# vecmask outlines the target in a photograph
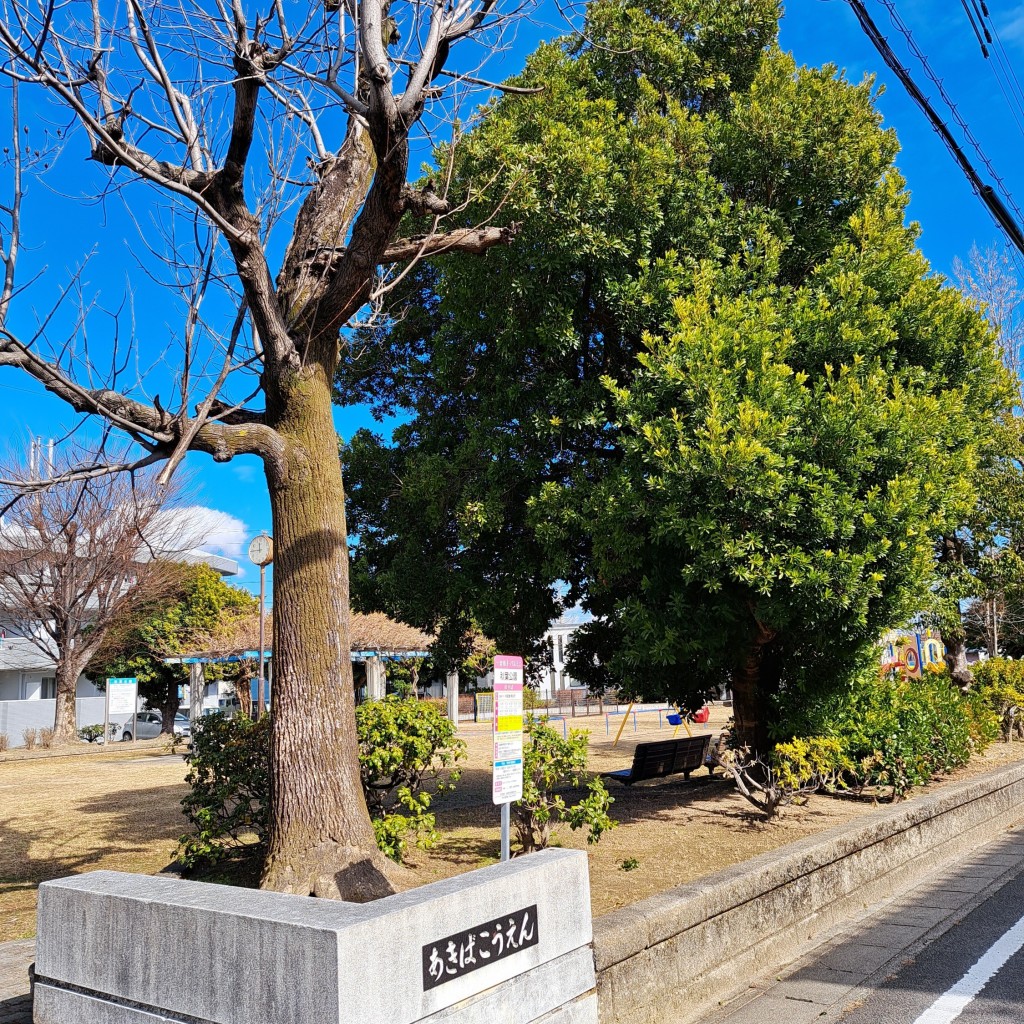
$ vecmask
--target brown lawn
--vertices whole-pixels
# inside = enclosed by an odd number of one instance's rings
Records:
[[[184,793],[184,764],[180,755],[167,756],[155,740],[134,750],[91,751],[87,756],[0,757],[0,941],[34,935],[36,886],[45,879],[101,868],[154,873],[169,863],[183,827],[179,802]],[[624,788],[612,782],[612,815],[620,824],[589,849],[584,836],[562,828],[555,843],[588,850],[594,914],[600,914],[869,813],[871,804],[816,795],[806,806],[787,809],[779,820],[767,824],[753,819],[746,804],[722,778],[711,779],[703,769],[686,782],[681,777]],[[490,726],[470,724],[461,729],[470,753],[457,793],[435,803],[441,840],[432,851],[414,851],[409,858],[410,881],[420,884],[494,862],[499,854],[499,810],[490,801]],[[607,736],[604,717],[581,718],[568,723],[591,732],[591,766],[596,772],[629,766],[636,742],[672,736],[668,724],[659,730],[657,714],[640,714],[636,733],[630,720],[617,747],[612,746],[619,719],[613,718]],[[1024,743],[995,745],[954,776],[960,779],[1024,757]],[[716,730],[724,723],[728,710],[715,707],[710,727]],[[639,864],[628,872],[621,867],[629,859]]]

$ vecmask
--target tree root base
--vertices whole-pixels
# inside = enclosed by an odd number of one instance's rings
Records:
[[[273,891],[360,903],[373,901],[406,888],[403,869],[378,852],[329,842],[311,848],[300,853],[270,855],[264,869],[260,888]]]

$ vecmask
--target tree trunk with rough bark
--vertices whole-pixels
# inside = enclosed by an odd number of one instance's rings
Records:
[[[974,678],[967,661],[966,652],[966,640],[964,635],[960,634],[955,636],[943,637],[946,649],[945,658],[953,684],[966,692],[973,684]]]
[[[179,683],[174,679],[169,679],[166,684],[166,689],[160,705],[161,720],[161,734],[173,735],[175,718],[180,708],[180,701],[178,695]]]
[[[53,744],[57,745],[73,742],[77,737],[77,721],[76,704],[77,682],[83,667],[78,659],[59,657],[56,667],[56,693]]]
[[[248,669],[242,669],[233,679],[234,690],[240,706],[241,712],[247,717],[251,719],[254,713],[254,705],[250,680],[250,674]]]
[[[747,746],[754,755],[765,755],[769,750],[768,723],[764,708],[769,694],[777,688],[777,680],[765,680],[765,664],[768,646],[774,637],[772,633],[758,625],[758,631],[751,641],[744,661],[735,671],[732,682],[733,700],[733,736],[739,746]]]
[[[281,465],[268,467],[275,544],[274,685],[272,724],[272,825],[262,887],[280,891],[364,901],[393,892],[389,862],[378,851],[360,780],[350,653],[348,558],[343,486],[331,405],[331,379],[323,367],[312,363],[295,372],[288,382],[287,413],[275,425],[286,443]]]

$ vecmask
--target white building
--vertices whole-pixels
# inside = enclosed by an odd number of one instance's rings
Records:
[[[0,732],[7,735],[10,746],[20,746],[23,728],[43,728],[52,726],[55,712],[55,656],[49,656],[29,638],[19,636],[0,608]],[[76,693],[79,726],[102,722],[104,697],[101,691],[83,674],[77,682]],[[189,551],[183,560],[195,563],[205,563],[223,576],[238,575],[238,564],[231,559],[199,551]],[[220,694],[215,692],[211,697],[215,703]]]
[[[555,691],[581,685],[573,679],[566,668],[565,661],[569,641],[573,634],[583,623],[578,617],[574,618],[564,616],[550,625],[544,636],[544,643],[550,652],[552,664],[540,681],[540,696],[545,699],[551,698]]]

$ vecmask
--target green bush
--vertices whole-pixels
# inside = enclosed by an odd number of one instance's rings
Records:
[[[713,754],[715,763],[732,776],[739,793],[768,819],[775,817],[786,805],[803,803],[810,794],[822,788],[833,789],[844,787],[843,777],[852,767],[838,739],[827,737],[794,738],[786,742],[777,744],[766,761],[752,755],[747,748],[737,749],[731,746],[727,735],[724,742],[720,741]]]
[[[86,742],[94,742],[103,735],[104,727],[102,724],[92,724],[83,727],[78,730],[78,734],[79,738]]]
[[[979,664],[973,670],[976,688],[973,692],[998,719],[1000,732],[1003,740],[1009,743],[1015,736],[1024,740],[1024,661],[1000,658],[993,658]]]
[[[997,717],[979,694],[965,694],[951,685],[948,675],[927,673],[921,679],[881,677],[875,667],[862,673],[846,690],[810,708],[791,700],[789,725],[799,734],[825,736],[838,740],[851,765],[846,777],[852,788],[890,787],[894,799],[899,799],[913,786],[923,784],[933,777],[966,764],[973,752],[982,750],[999,734]]]
[[[434,816],[429,810],[433,793],[450,792],[460,775],[457,764],[465,755],[465,744],[456,737],[456,725],[447,718],[442,707],[432,702],[389,697],[384,700],[364,702],[356,710],[356,717],[362,784],[380,848],[387,856],[400,861],[411,838],[420,848],[429,848],[437,839]]]
[[[214,864],[244,846],[265,843],[269,826],[270,779],[269,774],[270,716],[266,715],[255,721],[241,714],[229,718],[217,713],[202,718],[192,727],[192,748],[186,758],[189,768],[186,778],[190,791],[182,801],[183,811],[192,829],[179,840],[177,859],[185,868],[194,868],[201,864]]]
[[[429,809],[433,793],[451,790],[460,775],[455,764],[464,756],[465,745],[455,737],[455,727],[437,706],[428,702],[390,697],[383,701],[363,703],[356,711],[361,777],[379,848],[388,856],[400,860],[410,840],[423,847],[435,841],[434,818]],[[192,748],[187,756],[189,793],[181,802],[191,830],[180,838],[177,859],[185,868],[212,865],[246,847],[264,845],[269,827],[269,767],[271,715],[254,721],[240,714],[230,718],[217,714],[202,718],[192,730]]]
[[[525,711],[532,711],[538,709],[544,704],[536,688],[530,685],[526,685],[523,689],[523,706]]]
[[[555,824],[565,822],[573,831],[586,826],[588,843],[596,843],[604,832],[617,824],[607,813],[613,800],[600,778],[595,778],[586,782],[586,794],[574,804],[569,804],[557,789],[569,787],[579,789],[587,778],[587,754],[589,735],[585,730],[570,730],[565,739],[543,719],[530,718],[525,725],[528,741],[524,749],[523,798],[512,805],[512,816],[522,853],[547,848]]]

